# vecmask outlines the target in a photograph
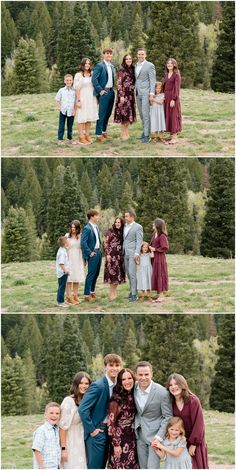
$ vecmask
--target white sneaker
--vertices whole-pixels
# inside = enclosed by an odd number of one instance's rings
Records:
[[[69,304],[65,302],[61,303],[58,303],[58,307],[62,307],[65,308],[69,307]]]

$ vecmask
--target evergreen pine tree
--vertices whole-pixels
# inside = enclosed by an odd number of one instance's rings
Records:
[[[59,27],[57,42],[57,66],[62,78],[67,73],[72,73],[72,70],[68,70],[66,66],[66,59],[67,53],[69,46],[68,40],[65,40],[68,36],[71,30],[71,20],[73,13],[73,6],[72,2],[63,2],[62,5],[63,6],[62,15],[60,22]]]
[[[14,92],[15,94],[28,93],[40,93],[41,91],[42,85],[41,81],[47,70],[42,69],[42,58],[39,53],[35,42],[33,39],[26,39],[21,38],[17,47],[14,54],[14,69],[13,76]]]
[[[22,357],[25,355],[27,350],[30,350],[34,364],[37,370],[39,364],[41,360],[43,343],[43,340],[35,315],[25,315],[24,323],[25,323],[20,335],[19,342],[19,351]]]
[[[18,197],[18,202],[22,207],[26,208],[30,200],[32,204],[32,208],[36,217],[39,209],[40,200],[42,191],[36,174],[33,166],[31,161],[25,161],[24,164],[24,177],[20,185]]]
[[[102,339],[103,351],[102,349],[103,356],[114,351],[114,340],[116,336],[116,325],[113,316],[109,314],[109,315],[104,316],[106,317],[101,320],[101,335]]]
[[[3,337],[1,335],[1,356],[2,360],[8,353],[9,355],[9,352]]]
[[[82,336],[91,354],[93,353],[94,341],[94,333],[91,324],[90,320],[87,318],[86,318],[83,323],[82,332]]]
[[[46,328],[44,334],[44,339],[42,359],[40,368],[42,381],[46,383],[50,400],[53,401],[55,400],[55,396],[56,384],[58,380],[57,373],[57,367],[54,366],[58,364],[61,338],[63,333],[63,324],[65,316],[63,315],[59,316],[55,315],[51,315],[47,321]],[[44,375],[44,370],[45,372],[45,378]]]
[[[139,360],[140,356],[140,352],[137,348],[137,341],[135,333],[133,329],[129,328],[127,331],[125,339],[124,344],[123,354],[126,366],[127,367],[131,368],[131,370],[134,370],[136,365]]]
[[[87,171],[86,169],[83,173],[81,178],[80,179],[80,186],[81,190],[85,197],[87,201],[88,207],[92,207],[91,202],[92,195],[93,191],[93,187],[89,176]],[[97,203],[96,201],[96,203],[95,206]]]
[[[198,393],[199,389],[198,383],[200,379],[198,356],[193,342],[197,335],[196,323],[193,316],[177,314],[173,315],[145,315],[144,329],[146,340],[145,344],[142,349],[142,356],[152,364],[154,373],[154,379],[164,386],[169,375],[175,372],[182,374],[186,379],[190,388],[194,393]]]
[[[105,162],[98,174],[98,189],[101,209],[105,209],[110,207],[111,205],[111,197],[112,179],[110,170],[107,164]]]
[[[26,408],[25,385],[25,380],[24,365],[22,360],[17,354],[15,358],[11,358],[8,354],[3,358],[2,365],[1,395],[2,403],[2,415],[13,416],[26,414],[27,409]]]
[[[11,207],[6,218],[4,223],[3,236],[3,251],[2,258],[4,263],[30,261],[31,257],[31,247],[33,242],[29,228],[29,222],[25,210],[22,208],[15,208]]]
[[[8,214],[9,206],[9,202],[5,193],[4,189],[2,187],[1,189],[1,220],[3,221],[7,215]]]
[[[138,13],[136,13],[133,24],[131,32],[131,38],[132,44],[131,55],[134,57],[138,56],[137,55],[137,50],[140,48],[145,48],[146,42],[148,37],[144,32],[144,28],[142,18]]]
[[[27,7],[20,11],[18,16],[17,17],[16,21],[16,25],[19,36],[25,38],[30,36],[30,22],[31,10]]]
[[[121,207],[123,211],[128,210],[126,209],[131,210],[131,209],[135,210],[137,206],[137,204],[134,200],[133,193],[132,189],[128,182],[126,182],[123,190],[121,199],[120,203],[120,207]]]
[[[91,22],[92,20],[93,25],[97,32],[100,39],[103,39],[102,34],[101,36],[102,24],[103,20],[102,19],[102,15],[99,7],[99,3],[97,1],[93,1],[92,4],[92,6],[90,12]]]
[[[63,191],[64,179],[65,167],[62,165],[60,165],[54,169],[53,175],[50,195],[49,196],[48,206],[47,223],[47,231],[48,237],[52,245],[55,249],[57,245],[57,240],[59,236],[64,235],[65,231],[62,231],[64,226],[64,221],[61,221],[58,216],[60,209],[61,199]]]
[[[30,349],[28,349],[25,353],[23,357],[23,361],[25,372],[24,371],[25,380],[24,384],[25,392],[26,410],[26,414],[36,414],[40,405],[37,403],[36,386],[36,376],[35,367],[34,363],[32,359],[32,355]]]
[[[49,55],[50,49],[50,42],[52,31],[52,21],[45,2],[42,1],[38,2],[34,2],[34,7],[31,14],[30,19],[30,29],[29,34],[35,41],[40,32],[41,33],[44,46],[46,50],[47,61],[50,65]]]
[[[14,21],[7,7],[6,6],[6,2],[2,2],[1,9],[1,58],[2,66],[3,66],[6,58],[11,56],[12,51],[13,51],[16,44],[17,32]]]
[[[235,316],[230,314],[223,314],[219,320],[218,329],[218,341],[220,348],[218,361],[215,368],[216,374],[213,380],[211,388],[210,403],[211,408],[224,412],[233,413],[235,409],[234,397],[235,397],[234,389],[235,383]]]
[[[121,39],[120,35],[122,30],[122,25],[123,13],[122,2],[118,1],[114,2],[109,2],[110,17],[111,33],[111,40],[114,41]]]
[[[91,21],[89,17],[88,10],[86,2],[75,2],[73,14],[73,18],[71,28],[67,34],[67,40],[68,46],[65,55],[63,74],[66,73],[71,73],[74,75],[78,70],[79,65],[82,59],[85,55],[90,58],[93,63],[97,62],[100,56],[97,52],[96,49],[95,41],[92,34]]]
[[[206,209],[205,221],[202,234],[201,252],[202,256],[229,258],[234,256],[235,251],[234,236],[234,209],[235,205],[234,198],[234,160],[225,158],[213,159],[210,164],[210,187],[208,193],[208,197]]]
[[[13,326],[15,327],[10,328],[7,334],[6,339],[6,345],[9,353],[13,358],[18,352],[18,355],[20,351],[19,349],[19,345],[20,329],[18,324],[17,324]]]
[[[60,343],[60,348],[58,356],[58,361],[55,365],[56,372],[54,396],[55,401],[60,403],[64,397],[68,394],[69,388],[75,373],[82,370],[86,371],[87,367],[85,357],[82,336],[78,324],[77,316],[71,315],[66,315],[63,326],[63,332]]]
[[[160,80],[162,79],[167,58],[172,57],[176,59],[181,73],[182,81],[182,86],[187,87],[193,86],[197,71],[199,55],[198,21],[198,11],[199,7],[198,2],[183,2],[174,1],[170,2],[151,2],[151,14],[152,22],[151,27],[148,33],[147,47],[149,60],[155,64],[157,72],[157,79]],[[163,29],[163,25],[168,25],[168,28]]]
[[[139,221],[145,229],[145,239],[150,240],[152,232],[152,222],[156,217],[164,219],[167,225],[171,253],[182,253],[185,251],[189,230],[189,219],[190,215],[188,209],[187,198],[186,170],[183,160],[174,158],[162,159],[157,158],[152,160],[147,159],[139,164],[140,172],[140,178],[139,182],[141,193],[138,199],[138,206],[137,213]]]
[[[235,89],[235,16],[235,2],[230,1],[226,2],[221,2],[222,6],[222,11],[223,17],[222,22],[220,25],[220,32],[218,48],[216,54],[216,59],[213,68],[212,73],[211,86],[214,91],[223,92],[233,93]]]
[[[39,254],[37,251],[36,242],[37,238],[36,223],[35,217],[34,215],[31,201],[29,199],[29,201],[26,208],[26,213],[28,220],[28,227],[30,244],[29,248],[30,250],[30,260],[33,261],[39,259]]]
[[[36,37],[36,43],[38,55],[39,64],[39,68],[41,76],[40,75],[41,82],[40,93],[44,93],[49,91],[49,84],[48,77],[45,72],[47,66],[46,62],[45,47],[44,47],[42,34],[40,31]]]
[[[58,216],[61,221],[61,234],[65,234],[68,229],[70,222],[75,219],[79,219],[81,223],[84,223],[86,219],[86,213],[89,207],[87,202],[79,186],[77,177],[75,173],[68,165],[65,170],[63,185],[63,190],[61,195],[60,208],[59,206]]]

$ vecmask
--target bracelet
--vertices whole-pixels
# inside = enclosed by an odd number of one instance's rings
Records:
[[[64,451],[66,450],[66,447],[61,447],[61,450]]]
[[[80,99],[78,99],[77,101],[79,104],[80,100]]]

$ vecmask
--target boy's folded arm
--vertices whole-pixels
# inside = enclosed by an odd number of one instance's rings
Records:
[[[45,469],[46,467],[44,465],[41,452],[39,450],[35,449],[33,449],[35,456],[36,459],[40,469]]]

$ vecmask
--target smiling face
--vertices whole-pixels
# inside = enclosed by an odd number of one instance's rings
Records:
[[[172,72],[174,68],[174,66],[172,62],[172,61],[169,60],[167,63],[167,65],[166,65],[169,72]]]
[[[146,51],[141,49],[142,50],[138,50],[137,54],[138,62],[142,63],[146,58]]]
[[[87,71],[91,69],[91,63],[88,59],[85,63],[84,67],[85,69],[85,71]]]
[[[91,222],[96,225],[97,223],[98,225],[99,218],[99,214],[95,214],[97,215],[92,216],[90,219]]]
[[[81,380],[80,384],[78,386],[78,391],[81,395],[85,395],[84,394],[88,388],[90,384],[88,379],[85,377],[84,376]]]
[[[149,366],[139,366],[137,369],[136,374],[136,378],[138,382],[141,389],[144,390],[151,384],[153,374]]]
[[[104,60],[107,62],[111,62],[112,58],[112,52],[108,52],[106,51],[103,55]]]
[[[132,57],[129,55],[127,55],[125,59],[125,62],[127,66],[131,66],[132,64]]]
[[[121,221],[119,218],[115,220],[115,227],[118,229],[120,229],[122,224],[121,225]]]
[[[66,78],[65,76],[64,82],[67,87],[71,87],[73,84],[73,78],[69,76],[67,76]]]
[[[50,406],[45,412],[45,417],[48,422],[52,425],[57,425],[59,421],[60,417],[60,408],[56,406]]]
[[[134,217],[128,212],[126,213],[125,214],[125,222],[128,224],[132,223],[134,221]]]
[[[181,396],[182,389],[174,379],[171,379],[170,383],[169,384],[169,391],[175,398]]]
[[[125,371],[122,376],[121,382],[124,389],[128,391],[131,391],[134,385],[134,381],[132,376],[129,371]]]
[[[105,367],[105,371],[107,375],[111,381],[115,382],[116,379],[118,374],[121,369],[121,365],[118,363],[114,362],[112,363],[108,363]]]
[[[168,428],[168,434],[170,438],[170,439],[174,440],[178,437],[180,436],[181,432],[180,425],[176,424]]]

